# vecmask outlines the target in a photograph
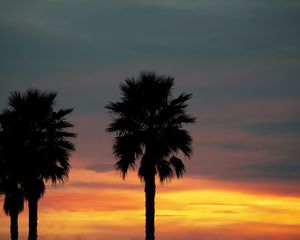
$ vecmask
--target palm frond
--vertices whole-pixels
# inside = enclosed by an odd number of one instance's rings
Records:
[[[48,168],[43,175],[44,178],[47,183],[48,181],[55,185],[59,182],[59,183],[63,183],[64,182],[68,179],[68,175],[70,167],[68,166],[67,168],[66,166],[62,167],[58,165],[52,165],[51,168]]]
[[[185,172],[185,166],[182,161],[182,160],[174,156],[172,156],[169,161],[171,166],[174,170],[177,178],[181,178]]]
[[[142,153],[141,143],[140,140],[137,135],[132,135],[126,134],[128,135],[124,135],[116,137],[115,140],[113,147],[113,154],[119,159],[115,165],[115,169],[119,171],[122,174],[123,178],[124,178],[129,168],[134,168],[135,164],[135,160],[139,158],[139,157]]]
[[[19,92],[11,92],[9,97],[8,98],[8,102],[10,107],[14,109],[22,109],[22,107],[24,104],[24,99],[23,95]]]
[[[24,197],[22,192],[20,189],[16,189],[9,192],[6,192],[4,200],[3,209],[6,215],[9,215],[13,213],[17,213],[17,214],[21,213],[24,209]]]
[[[141,128],[140,124],[132,119],[124,117],[120,117],[122,118],[117,118],[113,119],[111,124],[109,124],[108,128],[105,130],[108,132],[118,132],[116,133],[120,135],[127,134],[131,134],[141,129]]]
[[[170,121],[168,123],[169,126],[176,126],[181,127],[182,124],[193,123],[197,122],[196,121],[196,118],[189,114],[179,114],[181,115],[174,116],[172,120],[171,118]]]
[[[122,96],[123,96],[122,100],[125,101],[135,101],[135,100],[140,98],[140,89],[138,84],[136,80],[132,77],[129,77],[125,79],[124,82],[120,83],[120,87]]]
[[[162,131],[161,135],[162,141],[166,142],[171,150],[175,152],[179,151],[179,150],[183,152],[188,158],[191,156],[192,150],[192,139],[190,135],[186,130],[177,128],[178,127],[167,127]]]
[[[189,94],[181,94],[178,98],[174,99],[173,99],[162,105],[161,109],[157,112],[156,116],[156,120],[157,124],[159,124],[164,127],[167,126],[176,126],[181,127],[182,124],[191,123],[193,123],[197,120],[191,115],[186,113],[186,109],[187,105],[186,101],[192,96]]]
[[[63,118],[73,112],[73,108],[69,108],[67,109],[60,109],[56,112],[54,114],[54,118],[61,119],[65,119]]]
[[[141,153],[142,155],[141,140],[142,139],[139,139],[138,135],[132,135],[126,134],[128,135],[124,135],[116,137],[115,140],[113,147],[113,152],[116,157],[120,157],[125,154],[128,154],[135,158],[140,156]]]
[[[121,157],[120,160],[117,161],[114,166],[115,170],[119,172],[124,180],[127,174],[129,169],[135,169],[135,159],[129,156],[124,155],[124,156]]]
[[[170,163],[166,160],[160,160],[159,162],[158,160],[157,166],[156,166],[160,181],[162,183],[166,181],[170,181],[174,176],[174,172],[170,165]]]
[[[111,102],[107,105],[105,107],[108,111],[109,114],[112,114],[116,116],[121,117],[129,118],[133,119],[137,121],[143,121],[145,117],[144,114],[143,110],[140,104],[141,103],[139,99],[135,100],[137,101],[128,101],[128,100],[121,102],[111,103]]]

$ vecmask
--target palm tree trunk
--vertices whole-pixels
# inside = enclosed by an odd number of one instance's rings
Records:
[[[145,240],[154,240],[155,238],[155,194],[156,190],[155,181],[155,173],[151,174],[145,178],[145,206],[146,210],[145,214],[146,216],[145,229],[146,236]]]
[[[29,229],[28,240],[37,240],[37,230],[38,212],[38,201],[35,199],[28,199],[29,215]]]
[[[10,230],[11,240],[18,240],[18,213],[11,213],[10,216]]]

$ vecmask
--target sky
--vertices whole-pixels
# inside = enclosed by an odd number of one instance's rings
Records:
[[[70,160],[72,167],[69,180],[63,185],[55,188],[49,185],[39,207],[39,232],[41,239],[108,240],[122,239],[134,240],[144,238],[144,200],[143,185],[134,172],[130,173],[125,181],[113,170],[114,158],[111,151],[113,136],[104,132],[110,120],[104,107],[109,101],[117,101],[120,97],[119,83],[129,76],[136,76],[142,71],[153,71],[175,77],[174,97],[182,92],[193,94],[187,111],[197,117],[197,124],[185,127],[192,133],[194,150],[191,159],[186,161],[187,172],[183,179],[164,184],[158,184],[156,203],[156,238],[165,240],[260,239],[291,240],[300,238],[300,96],[300,30],[300,2],[296,0],[112,0],[29,0],[25,1],[1,0],[0,17],[0,111],[7,106],[7,99],[11,91],[24,91],[31,88],[57,92],[57,108],[75,108],[69,118],[75,125],[74,131],[79,134],[75,141],[76,149]],[[9,239],[9,218],[0,212],[0,238]],[[27,207],[20,217],[20,237],[25,240],[27,232]]]

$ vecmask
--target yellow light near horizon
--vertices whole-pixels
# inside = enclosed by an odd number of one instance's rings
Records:
[[[160,214],[171,215],[175,215],[179,212],[184,216],[188,216],[188,220],[184,220],[186,225],[199,225],[203,226],[210,225],[223,225],[244,222],[256,222],[270,224],[283,224],[287,225],[300,224],[300,203],[299,198],[255,195],[221,190],[194,190],[177,193],[165,193],[158,197],[159,206],[158,211]]]
[[[173,182],[164,186],[158,184],[156,198],[156,226],[161,236],[175,236],[171,229],[175,227],[179,231],[175,234],[182,234],[182,240],[190,231],[225,229],[240,236],[249,236],[249,232],[267,234],[297,234],[296,228],[300,228],[300,197],[282,196],[269,195],[252,192],[250,193],[242,192],[238,189],[228,189],[218,182],[211,180],[188,178]],[[104,173],[98,173],[86,170],[75,170],[70,177],[70,181],[66,185],[56,188],[49,188],[39,204],[39,232],[44,236],[52,236],[47,239],[56,239],[56,236],[66,236],[65,239],[75,239],[75,236],[81,236],[90,235],[86,239],[98,239],[91,236],[106,236],[106,239],[118,239],[122,236],[114,229],[121,229],[125,239],[131,239],[127,236],[142,236],[144,232],[144,210],[145,203],[143,185],[135,174],[129,174],[127,181],[120,180],[114,172]],[[28,218],[27,208],[20,218],[20,227],[21,235],[27,231],[27,222],[23,220]],[[9,230],[9,219],[0,214],[0,229],[8,234]]]

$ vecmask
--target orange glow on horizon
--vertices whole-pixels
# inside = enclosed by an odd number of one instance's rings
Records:
[[[212,239],[234,239],[250,236],[263,236],[269,239],[297,239],[300,235],[298,228],[300,229],[300,197],[272,195],[252,192],[246,193],[238,189],[227,189],[216,181],[186,177],[182,180],[163,185],[158,184],[156,199],[156,227],[158,238],[167,239],[198,239],[197,235],[204,234]],[[46,193],[39,205],[39,231],[42,239],[97,239],[130,239],[139,239],[143,237],[144,229],[144,198],[143,185],[134,174],[130,174],[124,182],[115,172],[97,173],[89,170],[75,169],[71,174],[69,182],[56,188],[48,188]],[[0,213],[0,237],[5,232],[8,237],[9,229],[9,218]],[[27,209],[20,217],[20,235],[25,237],[27,230]],[[215,232],[219,232],[220,238],[214,236]]]

